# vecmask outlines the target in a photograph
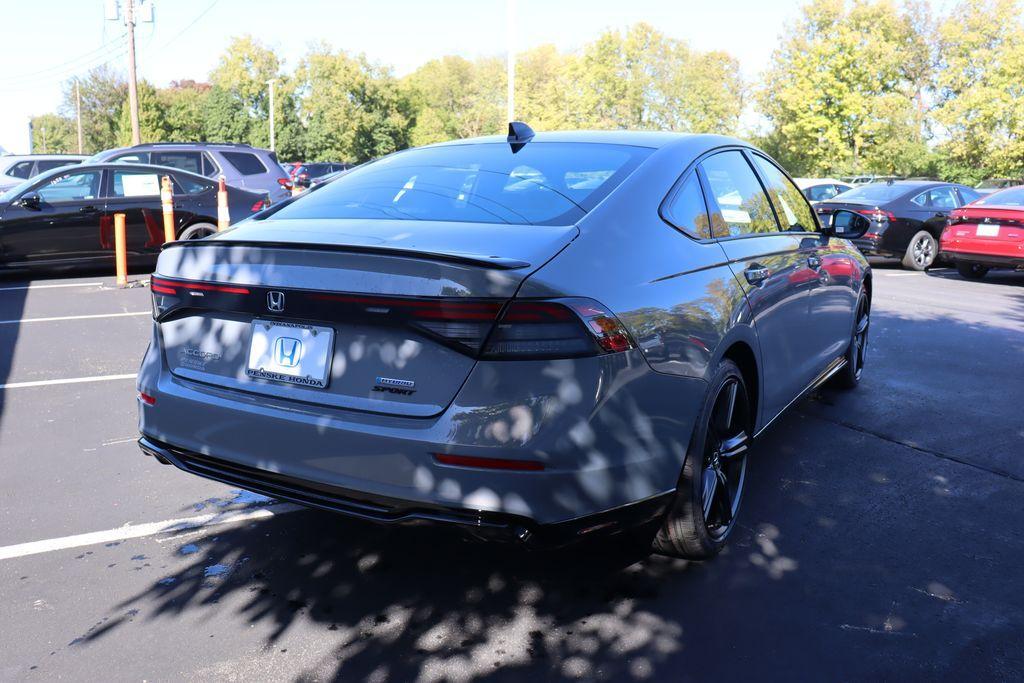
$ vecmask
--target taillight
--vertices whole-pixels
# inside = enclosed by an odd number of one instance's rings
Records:
[[[172,309],[184,303],[186,298],[225,295],[245,295],[250,293],[249,288],[230,285],[189,281],[170,280],[153,276],[150,281],[150,287],[152,294],[152,310],[154,319],[158,319]]]
[[[278,178],[277,181],[285,190],[292,191],[292,184],[288,178]]]
[[[880,223],[889,221],[895,219],[895,215],[890,212],[876,208],[874,209],[869,209],[859,210],[857,213],[868,217],[874,221]]]
[[[250,209],[252,213],[253,212],[257,212],[269,207],[270,203],[269,198],[263,197],[252,205]]]
[[[627,351],[635,346],[628,332],[617,318],[603,306],[591,300],[574,298],[548,301],[512,300],[493,330],[480,354],[482,358],[495,359],[557,358],[588,356]]]

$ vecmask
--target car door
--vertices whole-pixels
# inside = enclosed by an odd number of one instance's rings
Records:
[[[805,233],[789,233],[781,231],[769,198],[744,153],[737,149],[719,152],[701,161],[699,167],[707,192],[712,228],[749,303],[758,337],[762,359],[763,391],[763,418],[765,423],[784,409],[813,378],[814,359],[808,341],[809,313],[809,292],[817,278],[816,272],[809,267],[808,260],[815,252],[804,245]]]
[[[48,179],[25,192],[6,209],[0,229],[4,262],[12,266],[53,264],[97,258],[101,220],[105,203],[101,195],[103,172],[97,169],[66,172]],[[38,197],[38,203],[29,202],[25,197]]]
[[[807,280],[810,317],[806,340],[814,360],[811,372],[814,377],[825,371],[829,365],[844,353],[849,343],[858,293],[857,283],[852,280],[858,269],[853,257],[844,247],[844,240],[829,237],[821,233],[814,213],[796,186],[771,160],[752,152],[751,157],[771,200],[773,207],[784,232],[802,233],[801,252],[807,254],[807,264],[814,277]]]
[[[155,170],[127,167],[108,169],[107,198],[105,212],[108,225],[113,226],[115,214],[121,213],[125,214],[126,228],[126,246],[129,254],[138,254],[149,252],[156,253],[164,242],[162,207],[160,195],[161,175]],[[105,235],[105,242],[109,249],[111,239],[110,235]]]
[[[910,211],[918,225],[917,230],[925,229],[938,240],[951,211],[960,206],[960,201],[952,186],[948,185],[931,187],[910,199]]]

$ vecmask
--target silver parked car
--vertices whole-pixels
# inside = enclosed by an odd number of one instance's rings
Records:
[[[206,239],[165,248],[152,279],[154,333],[138,377],[142,451],[191,473],[301,503],[383,523],[450,523],[480,537],[528,543],[561,543],[615,531],[640,534],[660,552],[694,559],[715,555],[735,525],[754,437],[800,396],[831,378],[852,387],[860,380],[869,327],[871,270],[846,238],[866,229],[867,219],[848,211],[834,213],[823,227],[798,189],[773,160],[739,140],[717,136],[624,132],[534,134],[524,124],[512,124],[509,134],[399,151]]]
[[[191,143],[145,143],[131,147],[106,150],[90,157],[90,162],[124,162],[148,164],[171,167],[215,179],[224,174],[226,184],[251,191],[265,192],[272,202],[279,202],[291,196],[291,181],[280,165],[274,152],[238,143],[216,143],[195,142]]]

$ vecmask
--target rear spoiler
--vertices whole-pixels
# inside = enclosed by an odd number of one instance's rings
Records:
[[[520,260],[505,257],[453,252],[434,252],[375,246],[282,242],[255,240],[202,239],[169,242],[164,244],[163,249],[178,248],[228,247],[234,246],[278,249],[291,249],[296,250],[307,249],[348,253],[360,253],[446,262],[475,266],[498,270],[515,270],[531,267],[530,263]]]

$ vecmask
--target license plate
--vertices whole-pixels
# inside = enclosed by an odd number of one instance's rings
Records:
[[[317,388],[325,388],[328,382],[333,350],[334,332],[333,328],[275,321],[253,320],[251,330],[251,338],[247,370],[247,375],[256,378]]]
[[[988,237],[997,237],[999,234],[999,230],[1000,226],[997,224],[978,224],[976,227],[976,236],[981,237],[983,236]]]

